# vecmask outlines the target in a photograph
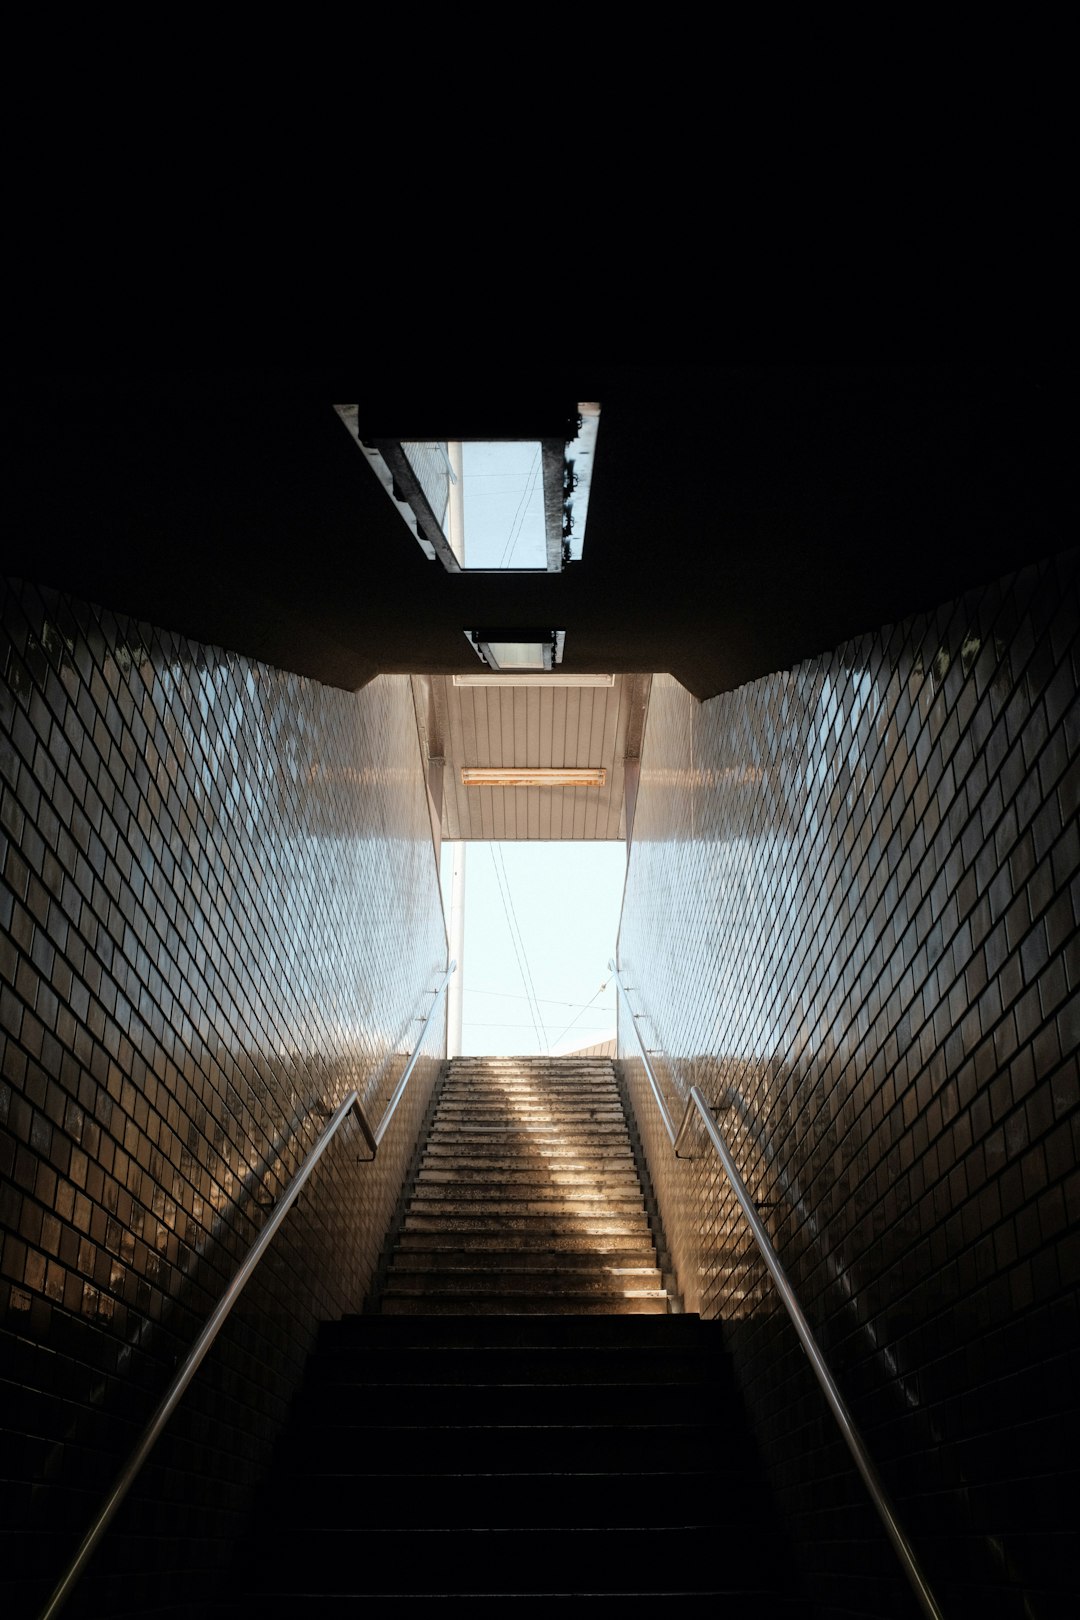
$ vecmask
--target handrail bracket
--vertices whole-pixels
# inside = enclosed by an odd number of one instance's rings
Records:
[[[358,1155],[357,1162],[372,1162],[377,1156],[377,1142],[358,1095],[353,1098],[352,1111],[356,1118],[370,1152],[366,1157]]]

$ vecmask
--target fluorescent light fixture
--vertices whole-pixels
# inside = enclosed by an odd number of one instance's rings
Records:
[[[500,669],[534,669],[541,671],[550,666],[550,652],[543,642],[513,641],[492,641],[486,644],[485,649],[494,666]]]
[[[570,674],[558,671],[544,672],[457,674],[452,675],[452,684],[459,687],[534,687],[554,686],[574,688],[612,688],[615,683],[615,674]]]
[[[462,766],[461,771],[461,783],[467,787],[496,787],[569,786],[602,787],[606,784],[606,768],[552,768],[470,767]]]

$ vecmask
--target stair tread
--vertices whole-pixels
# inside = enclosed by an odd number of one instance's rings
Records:
[[[510,1315],[542,1314],[546,1315],[633,1314],[667,1314],[667,1293],[646,1296],[620,1295],[584,1296],[571,1300],[563,1295],[527,1295],[507,1291],[499,1295],[461,1294],[446,1295],[445,1303],[448,1314],[458,1314],[467,1305],[471,1315],[497,1314]],[[411,1314],[414,1300],[418,1314],[429,1314],[439,1308],[439,1298],[429,1290],[424,1294],[410,1296],[394,1294],[384,1300],[384,1314]]]
[[[404,1231],[415,1234],[428,1231],[461,1232],[475,1231],[504,1233],[512,1245],[514,1231],[537,1233],[551,1232],[553,1236],[571,1236],[579,1232],[587,1236],[641,1236],[651,1232],[646,1211],[630,1208],[624,1216],[593,1215],[586,1205],[575,1211],[564,1204],[544,1206],[533,1200],[523,1207],[506,1208],[505,1201],[476,1202],[444,1200],[428,1200],[410,1208],[405,1215]]]
[[[422,1178],[415,1184],[409,1204],[456,1201],[484,1203],[497,1202],[511,1205],[541,1205],[549,1203],[624,1208],[645,1204],[639,1185],[628,1187],[621,1184],[599,1189],[592,1182],[566,1186],[539,1182],[520,1186],[492,1182],[479,1187],[473,1182],[458,1184],[441,1181],[427,1181]]]
[[[486,1177],[487,1189],[505,1189],[508,1195],[529,1195],[546,1190],[552,1193],[585,1189],[591,1191],[595,1199],[610,1196],[641,1198],[641,1190],[637,1177],[623,1170],[606,1173],[593,1170],[539,1171],[530,1167],[515,1174],[490,1171]],[[475,1170],[468,1167],[455,1169],[423,1169],[417,1178],[416,1187],[467,1189],[476,1188],[477,1176]]]
[[[531,1271],[526,1270],[480,1271],[471,1268],[449,1269],[403,1270],[391,1274],[384,1296],[401,1296],[430,1290],[436,1295],[452,1292],[489,1295],[498,1292],[521,1292],[559,1294],[571,1299],[584,1295],[604,1294],[619,1297],[618,1283],[635,1295],[645,1292],[663,1294],[658,1267],[652,1267],[622,1275],[610,1273]]]
[[[614,1237],[596,1235],[590,1240],[587,1234],[572,1233],[559,1238],[549,1237],[542,1233],[516,1233],[513,1247],[516,1253],[533,1253],[605,1255],[620,1252],[652,1251],[653,1243],[647,1228],[640,1234],[626,1234]],[[503,1245],[502,1240],[482,1233],[472,1234],[438,1230],[428,1233],[403,1231],[396,1240],[395,1251],[437,1252],[441,1249],[465,1252],[492,1252]]]
[[[552,1187],[588,1185],[602,1188],[623,1186],[641,1192],[640,1182],[634,1161],[620,1158],[598,1156],[595,1161],[579,1156],[562,1160],[536,1153],[515,1157],[497,1150],[476,1155],[451,1151],[437,1158],[427,1160],[419,1166],[415,1180],[417,1184],[448,1181],[452,1184],[483,1187],[497,1182],[512,1189],[530,1185]]]
[[[580,1145],[594,1141],[622,1143],[626,1140],[624,1123],[616,1119],[577,1121],[561,1125],[547,1120],[510,1120],[474,1117],[463,1121],[437,1120],[433,1126],[431,1140],[437,1142],[472,1137],[509,1137],[531,1142],[548,1137],[564,1144],[570,1137],[569,1124],[574,1124],[573,1140]]]
[[[638,1250],[626,1249],[600,1253],[584,1250],[567,1250],[559,1254],[546,1246],[530,1252],[517,1246],[511,1251],[498,1247],[489,1248],[443,1247],[396,1248],[391,1264],[391,1269],[416,1270],[460,1269],[467,1268],[486,1270],[502,1266],[508,1253],[513,1254],[515,1267],[533,1271],[564,1270],[614,1269],[619,1271],[640,1268],[659,1269],[654,1247],[643,1243]]]
[[[443,1384],[519,1382],[540,1383],[574,1381],[621,1383],[681,1382],[697,1384],[708,1378],[715,1383],[728,1376],[727,1357],[692,1345],[563,1344],[474,1343],[465,1345],[378,1344],[369,1341],[362,1350],[365,1378],[389,1384],[431,1383],[432,1350],[437,1351],[437,1363]],[[356,1346],[322,1336],[311,1364],[318,1376],[338,1382],[349,1381],[358,1364]],[[364,1324],[382,1319],[365,1317]],[[665,1373],[665,1366],[680,1370]]]
[[[407,1327],[414,1348],[426,1350],[452,1346],[446,1335],[453,1332],[470,1347],[497,1348],[508,1343],[515,1348],[562,1348],[569,1342],[580,1349],[578,1323],[561,1324],[557,1321],[529,1328],[535,1336],[528,1342],[521,1341],[519,1323],[484,1323],[484,1339],[477,1340],[477,1327],[464,1312],[456,1324],[441,1316],[426,1325],[421,1318]],[[674,1315],[669,1323],[658,1329],[655,1325],[620,1321],[617,1317],[599,1320],[590,1327],[592,1345],[610,1349],[625,1340],[625,1347],[639,1349],[657,1343],[680,1348],[703,1347],[722,1356],[723,1337],[719,1323],[704,1321],[693,1313]],[[322,1325],[321,1337],[329,1342],[354,1343],[358,1349],[388,1338],[399,1344],[405,1330],[399,1325],[385,1323],[378,1316],[354,1314]]]
[[[531,1277],[550,1275],[576,1277],[581,1275],[616,1276],[658,1273],[661,1269],[654,1253],[626,1256],[567,1255],[559,1262],[545,1251],[528,1259],[515,1250],[502,1251],[482,1251],[476,1256],[466,1250],[408,1251],[395,1255],[389,1272],[476,1273],[524,1274]]]
[[[516,1198],[511,1188],[502,1191],[498,1183],[485,1185],[467,1184],[458,1186],[420,1181],[414,1187],[410,1202],[448,1201],[459,1196],[465,1201],[471,1199],[480,1203],[496,1201],[512,1205],[549,1202],[606,1206],[613,1203],[621,1209],[625,1204],[644,1204],[640,1186],[625,1188],[620,1186],[598,1190],[591,1185],[567,1188],[552,1186],[524,1187]]]

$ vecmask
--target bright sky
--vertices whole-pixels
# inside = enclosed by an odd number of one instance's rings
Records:
[[[615,1034],[615,990],[608,981],[608,961],[614,956],[626,863],[626,845],[621,842],[516,842],[487,844],[470,841],[466,850],[463,1054],[528,1054],[543,1051],[566,1052],[610,1038]],[[452,846],[443,843],[443,886],[448,919]]]
[[[466,441],[462,447],[462,461],[465,543],[464,566],[478,568],[546,568],[546,539],[541,445],[537,442],[507,442],[487,443]]]

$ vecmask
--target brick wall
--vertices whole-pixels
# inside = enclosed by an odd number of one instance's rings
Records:
[[[445,960],[445,936],[408,678],[383,678],[352,696],[26,586],[4,586],[0,648],[0,1174],[0,1324],[6,1613],[35,1613],[185,1351],[331,1109],[356,1085],[375,1121],[400,1071]],[[357,1308],[364,1297],[444,1045],[438,1018],[398,1119],[375,1165],[362,1163],[359,1130],[346,1124],[204,1367],[69,1612],[178,1613],[224,1555],[276,1433],[319,1320]]]
[[[951,1615],[1056,1616],[1076,1589],[1077,1284],[1080,1279],[1078,1020],[1080,853],[1077,818],[1080,645],[1076,557],[1056,560],[734,693],[699,705],[669,677],[654,682],[620,941],[621,964],[647,1046],[676,1106],[695,1082],[709,1097],[827,1356]],[[701,1139],[693,1162],[674,1162],[647,1095],[639,1056],[621,1008],[620,1046],[687,1308],[727,1319],[745,1393],[814,1591],[828,1613],[910,1613],[891,1558],[719,1169]]]

